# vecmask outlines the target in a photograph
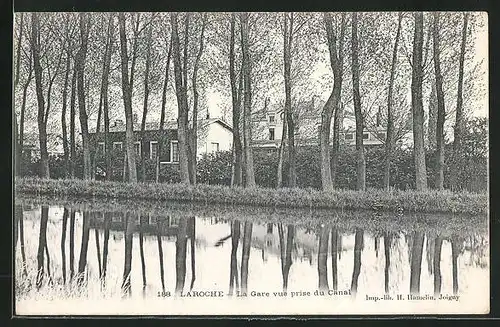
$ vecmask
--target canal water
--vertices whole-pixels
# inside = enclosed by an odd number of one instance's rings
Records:
[[[16,314],[25,315],[157,315],[272,314],[485,313],[489,307],[489,251],[487,218],[408,213],[349,212],[204,206],[177,204],[116,203],[99,200],[86,201],[23,197],[15,201],[15,294]]]

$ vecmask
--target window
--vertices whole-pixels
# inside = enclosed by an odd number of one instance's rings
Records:
[[[269,140],[275,140],[275,130],[274,128],[270,128],[269,131]]]
[[[346,133],[345,135],[345,139],[348,140],[353,140],[353,133]]]
[[[179,162],[179,154],[178,141],[171,141],[170,161],[173,162]]]
[[[211,142],[211,151],[214,152],[218,152],[219,150],[219,143],[213,142]]]
[[[141,143],[142,142],[138,141],[134,143],[134,149],[137,157],[141,157]]]
[[[273,114],[271,115],[269,115],[269,123],[273,124],[274,122],[275,124],[275,115]]]
[[[386,133],[384,132],[379,132],[378,131],[377,136],[380,140],[385,140],[386,138]]]
[[[365,140],[369,139],[369,133],[363,133],[363,139]]]
[[[105,152],[105,143],[103,142],[98,142],[98,153],[104,154]]]
[[[113,142],[113,149],[118,151],[122,151],[123,150],[122,147],[122,142]]]
[[[150,141],[150,159],[156,159],[158,154],[158,142],[156,141]]]

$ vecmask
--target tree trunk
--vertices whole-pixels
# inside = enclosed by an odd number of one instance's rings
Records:
[[[41,211],[40,228],[39,237],[39,241],[37,255],[37,265],[38,271],[37,269],[36,285],[38,289],[42,286],[44,274],[44,251],[46,246],[47,238],[46,236],[47,232],[48,214],[49,208],[46,206],[42,206]]]
[[[343,105],[340,100],[341,99],[341,90],[339,94],[339,100],[334,110],[333,119],[334,120],[333,127],[332,146],[331,165],[331,169],[332,181],[333,185],[336,185],[336,179],[338,163],[340,147],[340,131],[343,126],[343,115],[344,117],[343,109],[344,111]],[[346,13],[341,13],[341,25],[338,55],[339,65],[340,69],[339,74],[340,74],[339,83],[340,83],[339,87],[342,91],[343,73],[343,65],[344,53],[343,46],[345,34],[346,21]]]
[[[104,151],[106,172],[106,180],[110,181],[113,174],[112,170],[111,153],[112,152],[111,141],[109,137],[109,129],[110,125],[109,110],[108,94],[109,80],[109,75],[111,60],[113,40],[114,40],[114,13],[109,13],[108,21],[107,42],[106,46],[105,67],[103,73],[102,93],[103,97],[104,130],[104,139],[105,147]]]
[[[414,13],[415,21],[415,26],[413,44],[412,75],[411,89],[412,97],[413,134],[415,171],[416,181],[416,190],[421,191],[427,189],[427,178],[425,157],[424,138],[423,128],[424,118],[422,99],[422,90],[423,74],[422,59],[423,37],[423,12]]]
[[[318,254],[318,288],[321,290],[329,290],[328,281],[327,265],[328,253],[328,246],[329,230],[326,226],[322,226],[319,237]]]
[[[385,261],[384,274],[384,278],[385,294],[389,293],[389,282],[390,262],[390,250],[392,241],[392,237],[387,231],[384,235],[384,249]]]
[[[49,163],[47,144],[47,135],[45,117],[45,106],[42,81],[42,68],[40,62],[40,30],[39,13],[32,13],[32,28],[31,45],[33,57],[33,63],[35,75],[36,92],[38,109],[38,120],[39,138],[41,162],[40,177],[45,178],[50,178]]]
[[[236,76],[235,59],[235,34],[236,36],[235,27],[235,13],[231,13],[231,17],[230,28],[231,32],[230,37],[229,67],[232,102],[232,114],[233,136],[233,158],[232,181],[231,186],[241,186],[243,181],[242,172],[243,174],[242,142],[240,132],[241,95],[243,76],[241,72],[240,72],[238,80]]]
[[[63,283],[66,284],[66,250],[66,237],[67,223],[69,215],[69,209],[65,207],[64,209],[63,216],[61,240],[60,247],[61,249],[62,267]]]
[[[70,212],[70,234],[69,249],[70,253],[69,255],[70,265],[69,263],[70,269],[70,280],[72,280],[74,275],[74,255],[75,235],[75,226],[76,214],[75,210],[72,209]]]
[[[444,190],[444,132],[445,112],[445,108],[443,88],[443,77],[441,73],[440,62],[440,42],[439,29],[440,25],[439,18],[439,12],[434,12],[433,35],[433,47],[435,76],[437,100],[437,116],[436,139],[436,167],[437,173],[435,187],[439,190]]]
[[[442,284],[441,271],[440,264],[441,258],[442,238],[438,236],[438,237],[435,238],[434,257],[433,262],[434,284],[434,292],[435,296],[439,296],[441,292],[441,282]]]
[[[103,256],[102,275],[102,279],[103,285],[105,285],[107,269],[107,265],[109,249],[109,241],[110,231],[109,226],[111,219],[111,213],[105,213],[104,216],[104,230],[103,251]]]
[[[331,246],[332,268],[332,286],[333,290],[337,290],[338,284],[338,276],[337,259],[339,250],[338,245],[338,238],[339,234],[338,229],[337,227],[333,227],[331,231],[332,238],[331,239]]]
[[[252,234],[253,224],[248,221],[244,223],[244,231],[242,249],[241,273],[241,289],[243,294],[246,294],[248,290],[248,265],[251,247]]]
[[[175,254],[176,262],[176,279],[175,294],[178,295],[182,293],[184,288],[186,273],[186,264],[187,242],[187,217],[181,217],[178,226],[178,231],[176,241],[176,256]]]
[[[183,79],[180,55],[180,48],[178,30],[177,13],[171,13],[171,22],[172,28],[171,33],[174,64],[174,70],[177,102],[178,106],[178,136],[179,158],[180,178],[182,183],[186,184],[190,184],[188,153],[188,138],[187,123],[188,113],[187,90],[187,80]],[[188,23],[188,18],[186,18],[186,23]]]
[[[160,219],[157,219],[157,227],[156,225],[157,231],[157,237],[158,251],[159,259],[160,273],[160,277],[162,286],[162,290],[164,293],[165,289],[165,281],[164,270],[163,249],[162,243],[161,228]]]
[[[135,159],[134,142],[132,104],[132,100],[133,66],[132,68],[130,80],[128,74],[128,61],[127,42],[125,26],[125,18],[124,13],[118,13],[119,25],[121,57],[122,86],[126,123],[126,153],[128,173],[128,181],[133,183],[137,183],[136,157]]]
[[[25,115],[26,107],[27,93],[30,83],[32,79],[33,72],[31,60],[30,58],[30,62],[28,78],[23,86],[22,100],[21,107],[19,127],[19,135],[18,139],[19,153],[18,151],[19,157],[19,165],[24,159],[23,153],[24,143],[24,129]],[[23,173],[20,169],[19,173]]]
[[[249,47],[249,28],[248,19],[249,13],[240,13],[242,58],[243,88],[243,110],[244,114],[243,123],[245,163],[245,186],[251,188],[256,187],[255,179],[252,148],[251,145],[252,141],[251,130],[252,126],[251,115],[251,103],[252,99],[251,86],[251,59]]]
[[[231,224],[231,236],[232,244],[231,249],[230,272],[229,295],[233,295],[234,286],[236,283],[236,288],[239,289],[238,280],[237,254],[240,237],[240,221],[233,221]]]
[[[14,135],[15,139],[14,143],[15,153],[15,175],[21,175],[21,169],[22,149],[20,145],[22,141],[20,129],[18,129],[17,125],[17,113],[14,109],[14,120],[15,128]],[[21,50],[23,31],[24,30],[23,25],[23,19],[24,17],[22,11],[20,14],[20,22],[19,35],[17,40],[16,61],[15,71],[14,92],[17,88],[19,80],[20,62]]]
[[[424,234],[421,232],[415,232],[414,234],[411,251],[410,266],[410,294],[418,294],[420,291],[420,280],[421,272],[422,254],[424,238]]]
[[[354,262],[352,278],[351,285],[351,294],[355,296],[357,292],[358,286],[358,281],[360,273],[361,265],[361,253],[363,249],[364,245],[364,241],[363,237],[364,232],[360,229],[356,229],[355,235],[354,254]]]
[[[337,52],[337,39],[335,31],[334,31],[331,13],[324,13],[325,28],[327,33],[327,37],[330,59],[330,64],[332,68],[334,76],[334,83],[332,91],[322,111],[319,140],[320,146],[321,169],[322,189],[328,191],[332,191],[334,187],[332,176],[332,171],[330,153],[330,138],[331,122],[334,109],[337,107],[340,100],[342,79],[342,71],[341,62]],[[341,49],[342,40],[339,45]],[[345,29],[344,25],[341,29]]]
[[[288,177],[288,187],[296,187],[296,178],[295,145],[295,124],[292,109],[291,71],[292,57],[291,53],[293,38],[293,28],[294,18],[293,13],[284,13],[284,73],[285,95],[284,115],[286,116],[286,120],[288,136],[288,160],[289,166]]]
[[[87,262],[87,258],[88,248],[90,229],[89,225],[90,213],[88,212],[82,212],[82,219],[83,220],[82,227],[83,230],[82,235],[82,240],[79,258],[78,266],[78,270],[77,281],[80,286],[85,278],[85,273]]]
[[[292,225],[288,225],[287,230],[286,242],[285,244],[284,229],[283,224],[279,222],[278,226],[278,230],[280,246],[280,256],[282,273],[283,285],[283,292],[287,292],[288,284],[289,273],[292,263],[292,258],[291,256],[294,238],[295,231],[295,227]],[[271,226],[271,234],[272,232],[272,224]]]
[[[191,160],[190,164],[191,178],[191,183],[196,185],[197,158],[197,141],[198,107],[198,101],[199,95],[197,85],[199,65],[200,65],[200,60],[203,53],[204,39],[204,35],[207,17],[207,13],[203,13],[202,23],[201,30],[200,39],[200,43],[197,55],[195,61],[193,71],[192,80],[193,100],[192,129],[190,135],[190,144],[189,142]]]
[[[458,240],[456,236],[452,236],[451,242],[452,252],[452,277],[453,293],[455,296],[458,292],[458,257],[459,253],[458,244]]]
[[[72,75],[71,87],[70,108],[70,157],[69,166],[70,174],[71,178],[75,178],[76,171],[75,170],[76,164],[75,166],[76,160],[76,140],[75,121],[76,115],[75,111],[76,93],[76,79],[77,75],[76,66],[76,62],[75,62]]]
[[[84,169],[84,179],[88,180],[92,179],[90,145],[90,141],[88,127],[88,118],[85,106],[84,68],[86,55],[90,24],[90,17],[88,13],[79,13],[79,25],[80,29],[81,45],[76,57],[77,83],[78,105],[83,147]]]
[[[402,14],[401,11],[398,15],[398,24],[393,51],[391,69],[390,73],[388,94],[387,103],[387,130],[385,143],[384,174],[384,178],[383,180],[385,189],[388,190],[390,189],[390,167],[392,159],[392,153],[394,145],[394,121],[392,105],[393,98],[394,78],[395,80],[397,62],[398,46],[401,28]]]
[[[66,118],[67,114],[67,101],[69,78],[69,74],[71,66],[71,57],[67,51],[65,74],[64,78],[64,82],[62,96],[61,124],[62,130],[63,145],[64,157],[64,165],[66,168],[65,173],[65,177],[69,177],[69,169],[68,171],[69,163],[69,154],[70,156],[69,149],[68,138]]]
[[[130,293],[131,289],[131,273],[133,249],[133,235],[135,230],[134,221],[133,217],[131,213],[125,213],[125,237],[124,244],[125,242],[124,259],[124,268],[122,286],[122,290],[126,293]]]
[[[153,14],[151,14],[151,19],[150,21],[146,38],[147,45],[146,46],[146,58],[144,76],[144,93],[143,112],[141,124],[141,159],[142,177],[142,181],[146,183],[146,163],[145,152],[144,152],[146,145],[145,135],[146,121],[148,109],[149,85],[151,58],[152,34],[152,22]],[[156,155],[159,156],[159,153]]]
[[[283,117],[283,121],[282,136],[279,149],[278,157],[277,178],[277,183],[276,187],[278,188],[283,187],[283,168],[284,154],[286,145],[287,137],[287,117],[285,114]]]
[[[143,222],[142,218],[143,218],[140,214],[139,216],[139,224],[140,222],[139,231],[139,246],[141,263],[141,267],[143,286],[143,291],[145,290],[147,285],[146,270],[146,266],[144,252],[144,243],[143,226]]]
[[[434,82],[431,87],[431,91],[429,101],[428,117],[427,140],[427,148],[430,150],[436,150],[436,138],[437,116],[437,103],[436,86]]]
[[[361,105],[361,98],[359,88],[359,69],[358,46],[358,33],[357,29],[358,23],[358,13],[352,13],[352,36],[351,40],[352,56],[352,67],[353,89],[353,98],[356,126],[356,141],[357,163],[356,173],[357,175],[356,189],[359,190],[364,191],[366,187],[366,167],[364,150],[363,139],[364,120]]]
[[[454,191],[458,189],[458,184],[462,146],[463,130],[464,129],[463,122],[463,86],[464,66],[465,56],[467,37],[468,13],[464,13],[463,16],[464,19],[463,24],[461,46],[459,61],[459,69],[458,80],[457,97],[456,112],[454,132],[453,151],[453,156],[451,174],[451,182],[450,180],[451,187]]]
[[[156,182],[159,183],[160,167],[160,155],[162,152],[162,147],[165,140],[163,132],[164,130],[165,115],[166,101],[166,97],[168,89],[169,74],[169,70],[171,57],[172,47],[172,42],[170,38],[168,50],[166,66],[165,71],[165,76],[162,93],[161,111],[160,116],[160,128],[161,138],[160,136],[161,141],[158,145],[158,155],[156,159]]]

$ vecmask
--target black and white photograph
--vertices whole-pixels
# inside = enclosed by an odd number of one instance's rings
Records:
[[[489,146],[488,13],[478,11],[286,12],[15,12],[13,21],[12,126],[14,198],[13,211],[13,296],[14,316],[180,316],[486,314],[490,312]]]

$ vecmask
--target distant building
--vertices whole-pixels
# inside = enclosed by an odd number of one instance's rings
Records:
[[[270,107],[266,101],[263,109],[257,111],[253,113],[252,122],[252,145],[256,148],[278,148],[281,142],[283,130],[284,115],[283,106],[275,105]],[[311,101],[307,101],[300,104],[294,109],[295,115],[295,141],[296,145],[317,145],[319,141],[319,137],[321,120],[321,113],[325,102],[318,102],[314,97]],[[378,113],[374,123],[375,126],[365,127],[363,133],[363,144],[366,146],[381,145],[385,144],[386,134],[386,128],[381,120]],[[355,145],[355,118],[352,112],[344,111],[343,124],[340,133],[340,142],[347,145]],[[329,137],[332,142],[334,120],[332,118],[331,127],[332,135]],[[406,140],[408,135],[409,130],[399,139]]]
[[[159,157],[161,164],[175,164],[179,162],[179,155],[177,125],[177,121],[173,120],[166,122],[163,130],[159,130],[159,122],[152,122],[146,123],[145,134],[145,143],[146,147],[142,150],[141,133],[141,127],[139,123],[134,122],[134,147],[138,158],[143,154],[148,158],[153,159]],[[232,127],[221,119],[217,118],[207,118],[198,120],[197,156],[199,157],[206,153],[210,153],[220,151],[228,151],[232,149]],[[109,137],[113,153],[124,153],[125,149],[125,124],[123,120],[116,120],[111,124],[108,136]],[[94,128],[90,133],[91,143],[100,153],[104,153],[105,147],[105,133],[101,130],[97,135]]]

